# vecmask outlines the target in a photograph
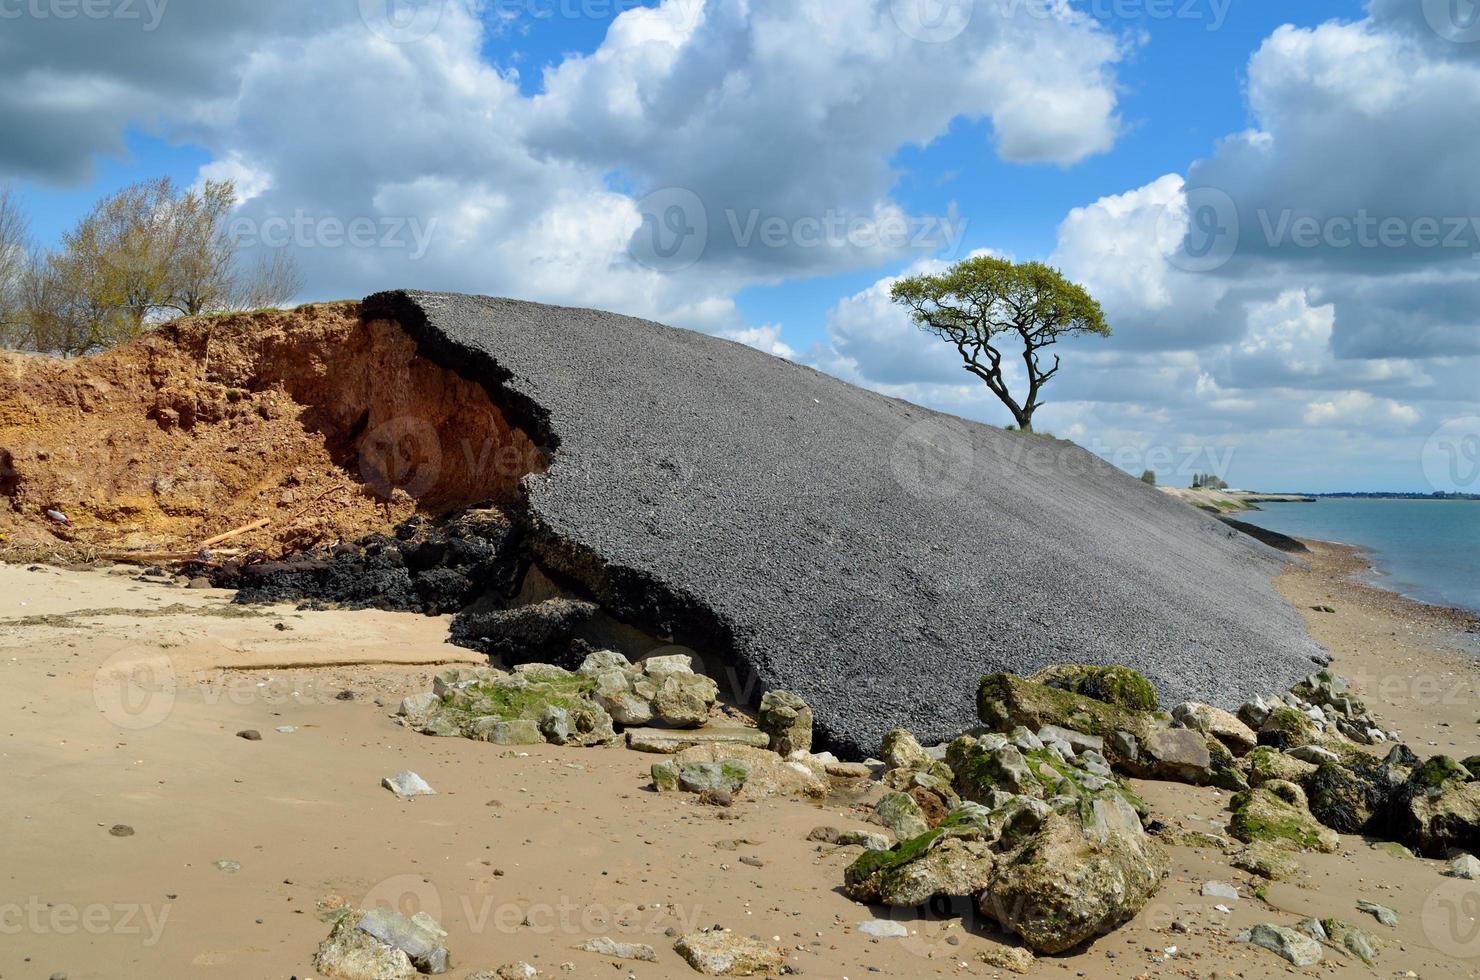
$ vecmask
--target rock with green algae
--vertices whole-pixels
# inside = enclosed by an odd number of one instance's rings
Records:
[[[1031,950],[1051,953],[1072,947],[1102,929],[1114,927],[1134,915],[1157,888],[1166,865],[1165,852],[1145,834],[1133,798],[1116,781],[1077,769],[1063,775],[1047,765],[1048,753],[1029,753],[1024,762],[1044,769],[1043,780],[1057,779],[1064,790],[1049,801],[995,790],[988,794],[997,804],[992,808],[966,801],[935,828],[885,851],[862,854],[845,872],[844,891],[857,901],[912,907],[939,897],[976,898],[982,911],[1019,935]]]
[[[1301,783],[1306,792],[1311,813],[1324,825],[1340,832],[1353,834],[1366,832],[1385,820],[1390,801],[1397,790],[1384,777],[1378,760],[1364,756],[1349,766],[1328,762],[1321,764],[1315,771],[1304,778]]]
[[[1231,852],[1230,862],[1235,867],[1271,881],[1289,881],[1303,870],[1289,849],[1261,840],[1257,840]]]
[[[1089,772],[1082,765],[1070,764],[1047,748],[1024,752],[996,735],[978,737],[964,736],[947,747],[947,760],[956,777],[955,788],[961,798],[994,807],[1004,795],[1043,799],[1055,797],[1084,798],[1108,791],[1122,797],[1138,812],[1145,812],[1145,805],[1117,779]]]
[[[1233,752],[1215,737],[1207,736],[1205,740],[1210,760],[1210,769],[1205,778],[1205,784],[1233,792],[1241,792],[1250,788],[1250,783]]]
[[[1273,709],[1258,731],[1259,744],[1283,751],[1294,748],[1313,745],[1320,746],[1326,743],[1326,738],[1310,717],[1293,707],[1279,706]]]
[[[746,745],[715,743],[694,746],[677,753],[666,763],[660,763],[652,767],[655,785],[662,789],[682,788],[681,782],[675,783],[685,766],[693,764],[719,763],[748,768],[748,775],[735,798],[750,801],[776,797],[792,797],[818,799],[825,797],[832,790],[825,764],[812,757],[801,756],[785,759],[768,750]]]
[[[1252,751],[1243,761],[1247,769],[1247,777],[1250,785],[1256,787],[1264,783],[1277,780],[1299,783],[1315,771],[1317,767],[1284,754],[1278,749],[1267,746],[1260,746]]]
[[[408,725],[425,734],[463,737],[505,745],[539,744],[548,741],[558,744],[600,745],[612,743],[616,738],[611,716],[591,697],[596,685],[592,678],[548,664],[521,665],[512,675],[488,669],[457,668],[437,675],[433,693],[403,700],[401,715]]]
[[[1272,781],[1233,797],[1231,804],[1232,814],[1228,827],[1230,835],[1246,843],[1260,841],[1292,850],[1313,850],[1331,854],[1338,849],[1341,840],[1335,832],[1321,825],[1310,813],[1304,793],[1296,784],[1280,781]]]
[[[981,808],[968,805],[952,813],[934,829],[900,842],[886,851],[868,851],[853,862],[844,872],[844,890],[849,897],[860,902],[881,902],[886,893],[897,899],[911,898],[924,888],[925,875],[910,871],[911,866],[925,860],[948,841],[957,840],[984,844],[989,855],[994,833],[988,814]],[[922,904],[939,893],[954,897],[972,897],[987,885],[983,883],[955,895],[944,892],[934,892],[917,901],[907,902],[910,906]],[[959,879],[946,876],[941,881],[954,881]],[[989,874],[993,861],[986,867]]]
[[[930,769],[936,762],[925,750],[911,732],[905,729],[894,729],[885,733],[881,740],[880,751],[880,758],[889,770],[900,769],[916,771],[925,771]]]
[[[1064,664],[1051,666],[1032,675],[1030,679],[1046,686],[1070,692],[1134,712],[1153,712],[1159,707],[1155,688],[1142,674],[1128,667],[1116,665],[1105,666]]]
[[[1049,813],[1038,830],[1012,852],[1001,857],[991,885],[978,901],[979,911],[1018,936],[1036,954],[1062,953],[1133,918],[1156,892],[1169,865],[1164,850],[1143,831],[1139,815],[1120,797],[1108,794],[1092,801],[1088,813]]]
[[[1212,780],[1212,751],[1207,737],[1188,729],[1170,729],[1166,716],[1129,709],[1002,672],[982,678],[977,695],[978,716],[994,732],[1012,732],[1018,725],[1040,733],[1045,726],[1077,732],[1102,740],[1103,755],[1119,771],[1146,778],[1201,783]]]
[[[885,795],[875,806],[875,815],[880,823],[891,831],[898,840],[907,840],[920,836],[931,829],[928,821],[918,802],[909,794],[894,792]]]
[[[1426,857],[1443,858],[1451,850],[1473,852],[1480,848],[1480,783],[1470,782],[1468,771],[1451,757],[1437,756],[1413,768],[1406,783],[1395,794],[1388,823],[1390,834]]]
[[[1022,725],[1035,733],[1047,725],[1060,727],[1105,739],[1105,749],[1110,750],[1111,735],[1124,730],[1139,738],[1151,723],[1150,716],[1009,674],[999,673],[984,677],[978,686],[977,699],[978,716],[992,731],[1007,733]]]
[[[994,790],[1040,798],[1044,795],[1043,786],[1017,747],[996,735],[981,739],[970,736],[962,736],[947,747],[946,756],[947,764],[955,778],[955,790],[962,798],[981,803],[988,803]]]
[[[894,790],[909,792],[918,787],[938,795],[947,806],[954,806],[957,800],[951,787],[954,781],[954,773],[948,765],[931,757],[907,729],[895,729],[886,733],[881,740],[880,757],[885,764],[884,784]]]
[[[687,763],[678,766],[677,780],[681,789],[689,793],[721,792],[736,794],[741,790],[750,776],[751,766],[740,760],[729,759],[715,762]]]
[[[1416,856],[1410,849],[1399,843],[1391,841],[1376,841],[1368,844],[1371,850],[1377,851],[1399,859],[1412,859]]]

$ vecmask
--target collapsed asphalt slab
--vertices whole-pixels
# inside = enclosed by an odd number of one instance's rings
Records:
[[[407,291],[376,294],[364,302],[365,320],[394,320],[414,338],[422,355],[483,385],[507,418],[547,453],[549,468],[523,479],[525,536],[540,566],[578,585],[617,618],[702,651],[748,702],[775,688],[795,691],[813,705],[822,746],[855,755],[872,754],[887,729],[907,726],[927,742],[949,738],[975,722],[973,699],[979,677],[998,670],[1027,674],[1053,662],[1124,663],[1147,674],[1168,704],[1192,697],[1233,705],[1302,677],[1323,653],[1270,582],[1283,560],[1277,553],[1067,443],[972,423],[882,396],[739,344],[610,313],[479,297]]]

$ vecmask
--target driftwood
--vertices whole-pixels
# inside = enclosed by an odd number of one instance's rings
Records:
[[[102,551],[91,553],[89,559],[111,561],[121,563],[179,563],[195,561],[199,550],[187,551],[128,551]],[[230,557],[241,553],[239,549],[214,552],[219,557]],[[202,566],[214,563],[201,562]]]
[[[200,544],[199,548],[208,548],[244,534],[267,527],[271,522],[271,518],[264,518],[233,529],[208,539]]]

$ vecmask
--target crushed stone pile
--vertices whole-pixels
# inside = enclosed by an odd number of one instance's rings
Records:
[[[527,658],[573,666],[620,628],[645,638],[637,656],[665,643],[693,651],[731,699],[754,706],[766,691],[793,691],[814,709],[818,746],[861,758],[898,726],[940,742],[972,722],[974,680],[994,671],[1027,674],[1052,663],[1127,664],[1144,673],[1169,704],[1195,697],[1228,707],[1304,676],[1324,656],[1270,581],[1284,559],[1277,552],[1156,491],[1070,443],[978,425],[885,397],[735,343],[614,314],[452,294],[390,292],[357,303],[175,322],[107,355],[73,361],[0,355],[0,552],[31,557],[116,557],[116,551],[197,553],[212,536],[251,527],[206,550],[200,571],[257,599],[299,598],[446,613],[484,592],[457,620],[457,640],[517,664],[521,643],[538,643]],[[470,532],[453,525],[414,526],[418,517],[455,521],[496,510],[508,520]],[[582,636],[588,618],[601,620],[602,636]]]
[[[523,479],[522,522],[533,561],[589,596],[616,617],[701,652],[713,674],[731,671],[742,699],[753,704],[765,690],[792,690],[814,707],[820,745],[858,756],[873,750],[883,732],[902,725],[929,739],[942,740],[975,716],[968,690],[985,671],[1031,672],[1055,662],[1124,663],[1143,672],[1171,704],[1196,696],[1232,706],[1275,684],[1292,684],[1324,656],[1270,582],[1283,560],[1276,552],[1171,499],[1072,444],[964,421],[879,395],[738,344],[615,314],[453,294],[391,292],[364,301],[367,321],[397,323],[438,364],[483,383],[509,423],[547,451],[549,469]]]

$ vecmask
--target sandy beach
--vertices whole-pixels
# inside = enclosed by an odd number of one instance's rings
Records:
[[[858,852],[808,841],[815,826],[870,830],[864,800],[746,802],[726,811],[652,792],[648,769],[656,757],[618,748],[505,747],[418,735],[391,720],[400,697],[426,690],[435,671],[478,657],[444,643],[446,619],[377,613],[232,607],[230,593],[138,581],[135,573],[0,564],[0,706],[5,724],[0,829],[8,843],[0,899],[0,977],[311,977],[326,908],[382,904],[431,912],[448,932],[456,977],[522,960],[555,977],[693,977],[672,949],[674,936],[716,923],[786,948],[793,972],[822,977],[1008,976],[993,960],[1008,940],[971,910],[905,916],[909,937],[874,941],[855,927],[886,912],[857,905],[841,894],[842,871]],[[1029,975],[1047,977],[1475,976],[1480,973],[1479,884],[1441,877],[1442,862],[1397,855],[1348,836],[1336,855],[1302,855],[1303,876],[1262,889],[1215,847],[1172,846],[1172,875],[1134,922],[1071,954],[1037,960]],[[1304,566],[1294,565],[1277,582],[1377,716],[1423,755],[1480,753],[1475,651],[1480,624],[1458,613],[1426,607],[1356,581],[1363,559],[1349,549],[1318,545]],[[1358,923],[1357,899],[1377,900],[1400,914],[1397,928],[1365,923],[1381,946],[1375,968],[1335,955],[1303,972],[1234,936],[1254,923],[1336,915]],[[1228,794],[1216,789],[1137,781],[1134,786],[1169,830],[1223,834]],[[620,962],[572,947],[597,936],[655,946],[658,963]],[[422,774],[438,794],[406,802],[387,792],[379,781],[406,768]],[[1234,883],[1238,901],[1201,897],[1204,881]]]

